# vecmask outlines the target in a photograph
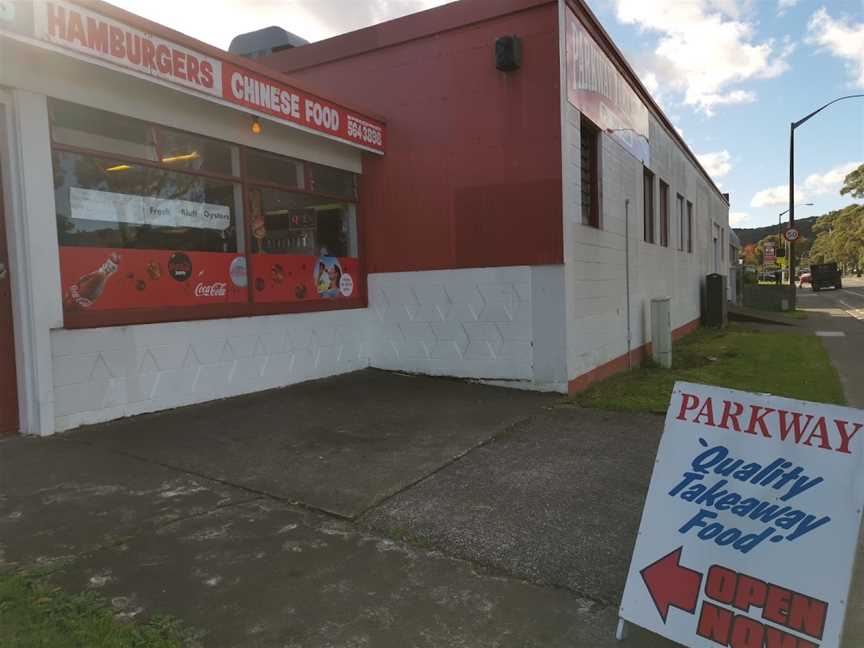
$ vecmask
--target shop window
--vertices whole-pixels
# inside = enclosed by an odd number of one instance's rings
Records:
[[[223,142],[182,132],[161,128],[157,131],[157,151],[161,162],[173,169],[216,174],[236,177],[240,176],[239,148]]]
[[[645,242],[655,244],[655,222],[654,199],[654,175],[645,167],[643,174],[643,238]]]
[[[249,194],[249,210],[252,239],[252,253],[253,299],[257,302],[299,302],[317,299],[347,298],[353,296],[358,269],[355,205],[271,188],[252,188]]]
[[[88,155],[61,151],[54,151],[55,197],[59,241],[61,246],[200,251],[205,252],[236,252],[238,248],[238,199],[241,195],[239,183],[185,174]]]
[[[308,165],[310,176],[309,192],[342,198],[352,201],[357,199],[356,175],[346,171],[312,163]]]
[[[257,182],[274,184],[291,189],[301,189],[305,188],[304,164],[300,161],[248,149],[246,157],[246,174],[248,178]]]
[[[150,124],[142,121],[79,105],[52,99],[49,104],[51,119],[53,141],[58,144],[151,161],[158,161],[154,129]]]
[[[50,108],[60,265],[66,326],[91,326],[352,307],[360,305],[355,174],[263,152],[51,99]]]
[[[587,225],[600,228],[599,171],[599,150],[600,132],[598,128],[583,116],[581,120],[580,139],[581,146],[580,153],[580,177],[582,222]]]
[[[694,221],[693,216],[693,204],[688,201],[687,204],[687,249],[688,253],[693,253],[693,225]]]
[[[678,223],[679,236],[678,245],[678,250],[683,251],[684,249],[685,235],[687,228],[687,222],[685,221],[684,198],[681,194],[677,194],[677,201]]]
[[[669,247],[669,186],[663,180],[659,180],[659,187],[660,213],[660,245],[663,247]]]

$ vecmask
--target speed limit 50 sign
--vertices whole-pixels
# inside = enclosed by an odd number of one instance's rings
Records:
[[[789,228],[784,232],[784,236],[785,240],[789,242],[793,242],[797,240],[800,236],[800,231],[794,228]]]

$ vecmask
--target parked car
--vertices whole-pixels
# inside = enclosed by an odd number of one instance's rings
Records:
[[[799,288],[803,288],[806,285],[811,285],[811,273],[808,271],[800,274],[799,279]]]
[[[837,263],[831,262],[820,264],[812,264],[810,270],[811,277],[810,280],[811,287],[814,292],[826,287],[832,287],[836,289],[842,289],[842,275]]]

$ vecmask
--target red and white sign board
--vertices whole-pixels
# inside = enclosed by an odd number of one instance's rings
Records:
[[[775,246],[771,243],[765,243],[763,250],[763,265],[773,265],[776,261],[776,251]]]
[[[565,11],[565,49],[567,94],[569,103],[615,139],[627,150],[646,165],[650,165],[649,126],[649,112],[629,83],[581,23],[569,6]]]
[[[784,237],[786,241],[790,242],[790,243],[795,241],[799,238],[800,234],[798,230],[794,228],[788,228],[784,233]]]
[[[777,648],[839,648],[864,502],[864,411],[681,382],[674,387],[620,610],[621,618],[690,647]]]
[[[219,57],[214,57],[128,25],[83,6],[62,0],[35,0],[31,2],[14,4],[9,16],[0,15],[0,33],[13,33],[69,52],[101,65],[120,69],[165,84],[301,129],[378,153],[384,152],[384,126],[381,122]]]

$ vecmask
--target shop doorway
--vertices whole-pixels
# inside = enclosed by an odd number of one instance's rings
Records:
[[[15,350],[11,296],[11,282],[6,231],[3,189],[3,168],[0,164],[0,435],[16,434],[19,429],[19,417],[17,393],[17,380],[15,362]]]

